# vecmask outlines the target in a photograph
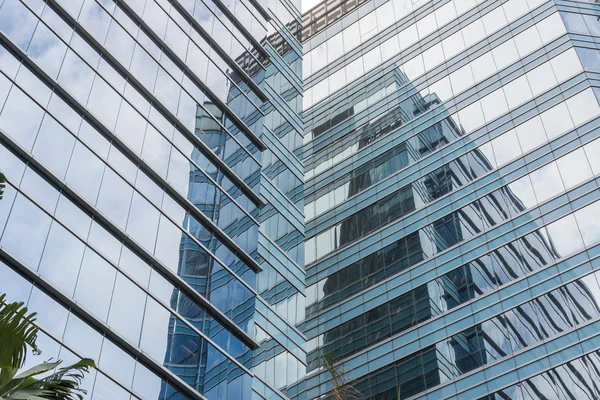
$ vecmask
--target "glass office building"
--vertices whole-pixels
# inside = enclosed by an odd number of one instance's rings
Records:
[[[303,394],[309,399],[330,399],[335,387],[323,358],[332,357],[336,368],[364,399],[600,399],[600,187],[600,86],[600,6],[594,1],[536,0],[340,0],[323,2],[303,16],[304,144],[298,152],[305,165],[306,268],[306,317],[301,327],[307,338],[307,368]]]
[[[85,356],[95,359],[98,367],[83,380],[90,399],[284,399],[297,395],[306,370],[303,333],[295,326],[304,321],[304,264],[303,167],[296,154],[302,145],[302,59],[299,2],[291,0],[0,0],[0,170],[9,180],[0,204],[0,289],[12,301],[23,301],[38,314],[40,355],[28,357],[27,365],[57,357],[69,363]]]

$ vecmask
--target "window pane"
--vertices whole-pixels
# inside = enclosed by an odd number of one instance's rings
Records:
[[[564,186],[561,179],[556,163],[553,162],[531,173],[530,176],[536,195],[537,200],[540,203],[558,194],[564,190]]]
[[[178,268],[180,247],[185,234],[164,216],[161,216],[159,231],[154,255],[168,267],[172,270],[176,272]]]
[[[550,63],[544,63],[527,73],[527,78],[534,96],[538,95],[557,84],[557,80],[551,67]]]
[[[58,200],[59,194],[58,190],[39,174],[28,167],[26,170],[21,182],[21,190],[31,198],[35,202],[44,209],[50,213],[54,212]]]
[[[0,261],[0,292],[6,294],[8,301],[12,302],[16,301],[21,302],[21,301],[27,304],[31,290],[32,284],[6,264]]]
[[[17,194],[16,190],[12,186],[7,184],[4,189],[2,200],[0,203],[0,233],[4,230],[7,220]],[[0,153],[0,157],[2,156]]]
[[[154,87],[159,67],[157,63],[140,45],[136,45],[131,66],[131,72],[144,86],[150,90]]]
[[[596,202],[579,210],[574,214],[576,219],[582,236],[586,246],[589,246],[600,239],[600,202]]]
[[[84,357],[88,357],[97,360],[99,356],[102,342],[102,335],[73,313],[70,313],[64,337],[65,342]]]
[[[146,122],[139,112],[138,112],[130,105],[126,102],[123,102],[119,114],[115,132],[136,154],[141,154],[142,146],[147,123]]]
[[[573,119],[575,125],[579,125],[600,114],[600,108],[593,92],[590,88],[566,100],[566,104]]]
[[[62,337],[67,322],[68,310],[56,301],[36,287],[34,287],[27,305],[30,312],[36,312],[37,314],[36,318],[40,326],[58,337]]]
[[[472,132],[476,128],[480,126],[485,122],[482,110],[478,101],[459,111],[459,117],[460,123],[467,133]]]
[[[172,146],[167,141],[156,129],[151,126],[148,126],[144,142],[144,146],[142,154],[142,158],[147,161],[150,165],[160,176],[165,177],[169,161],[169,156]]]
[[[14,256],[31,268],[36,269],[38,265],[50,226],[51,219],[48,215],[19,193],[17,197],[0,243]]]
[[[39,104],[43,106],[47,105],[51,96],[52,92],[50,88],[39,80],[36,75],[26,68],[20,68],[16,77],[16,82],[24,92],[30,96]]]
[[[133,389],[142,396],[143,399],[161,399],[162,388],[166,383],[147,368],[138,362],[136,365]]]
[[[109,400],[107,399],[116,400],[130,400],[130,394],[124,389],[103,374],[98,372],[94,386],[93,395],[92,394],[94,400]]]
[[[509,108],[513,109],[528,100],[532,98],[533,96],[526,77],[525,76],[521,76],[503,87],[503,90],[506,96]]]
[[[491,93],[480,100],[481,106],[487,123],[492,120],[508,111],[508,106],[503,91],[500,89]]]
[[[116,273],[115,269],[111,266],[96,253],[88,248],[86,250],[79,277],[74,298],[103,321],[106,321]]]
[[[105,166],[103,162],[85,147],[80,143],[76,143],[75,148],[70,163],[66,178],[66,183],[70,185],[73,189],[84,197],[90,204],[95,204],[98,194]]]
[[[0,116],[0,129],[2,129],[15,141],[29,151],[31,150],[44,114],[43,110],[29,97],[14,85],[11,91]]]
[[[170,312],[153,299],[148,298],[145,312],[142,332],[140,346],[143,350],[157,361],[161,363],[168,357],[168,350],[169,328],[172,324]]]
[[[105,337],[102,346],[102,351],[99,360],[98,365],[112,376],[119,380],[126,385],[131,385],[132,383],[135,365],[135,360],[123,350]]]
[[[38,63],[46,73],[53,78],[57,77],[62,62],[67,49],[66,45],[45,25],[38,22],[36,30],[27,51],[30,57]]]
[[[567,190],[586,180],[593,175],[583,149],[580,148],[562,157],[556,161],[563,181]]]
[[[589,70],[600,71],[600,51],[593,49],[581,48],[577,47],[576,50],[579,57],[584,67]]]
[[[519,142],[521,146],[523,153],[525,153],[546,142],[547,140],[546,134],[541,120],[538,116],[531,119],[520,125],[515,128]]]
[[[108,157],[108,163],[118,174],[122,175],[123,179],[131,183],[135,182],[137,174],[138,169],[135,164],[131,161],[113,144],[110,149]]]
[[[94,78],[95,74],[93,70],[88,65],[84,63],[82,59],[71,50],[68,51],[62,65],[58,80],[61,85],[68,91],[81,103],[85,105],[87,102]]]
[[[554,72],[559,82],[565,81],[565,80],[582,71],[582,67],[574,47],[554,57],[550,62]]]
[[[167,181],[184,196],[187,196],[189,188],[190,174],[190,163],[180,152],[173,149],[170,160]]]
[[[491,141],[494,152],[498,166],[501,166],[514,159],[521,155],[521,151],[518,145],[518,142],[516,134],[514,130],[511,130]]]
[[[25,52],[32,36],[37,23],[37,18],[21,3],[17,0],[6,0],[0,9],[0,29],[18,46]]]
[[[551,240],[559,255],[563,257],[583,247],[583,242],[575,219],[573,215],[569,215],[549,225],[546,229]]]
[[[74,137],[62,126],[53,118],[47,116],[44,120],[40,128],[33,150],[33,155],[43,164],[55,174],[58,178],[63,179],[65,176],[70,158],[76,141]]]
[[[584,146],[584,150],[586,154],[591,167],[594,174],[600,174],[600,157],[597,156],[600,154],[600,139],[597,139],[589,143]]]
[[[70,296],[73,295],[78,274],[84,251],[85,245],[58,223],[54,221],[50,230],[50,234],[43,253],[39,269],[39,272],[50,282]]]
[[[43,350],[41,354],[35,354],[30,350],[25,363],[21,369],[23,371],[45,362],[53,358],[58,360],[59,352],[61,347],[59,343],[42,331],[38,331],[36,342],[36,344],[39,348]]]
[[[123,247],[119,264],[122,270],[129,274],[130,276],[144,287],[147,287],[151,270],[150,266],[143,261],[134,253],[127,247]]]
[[[531,183],[529,176],[526,176],[508,185],[510,191],[514,196],[515,200],[519,203],[518,207],[520,210],[522,205],[525,209],[531,208],[537,204],[536,198]]]
[[[121,228],[125,230],[133,192],[133,188],[112,170],[107,168],[104,174],[102,185],[98,198],[97,205],[98,209]]]
[[[158,99],[160,101],[172,112],[176,114],[181,88],[161,67],[158,72],[158,75],[153,92]],[[216,88],[226,88],[225,78],[221,76],[221,73],[217,73],[216,67],[212,66],[215,73],[214,78],[220,77],[224,80],[212,85],[216,84]],[[211,86],[211,82],[207,82],[210,88]]]
[[[159,218],[159,211],[145,199],[135,191],[134,193],[128,220],[126,232],[131,235],[132,238],[152,253],[154,250],[154,245],[156,240]]]
[[[87,105],[90,110],[108,129],[113,130],[116,123],[121,101],[121,98],[114,89],[111,88],[104,80],[97,76],[94,83]]]
[[[544,112],[540,115],[548,137],[550,140],[561,134],[562,134],[574,127],[574,125],[571,119],[568,109],[564,103],[560,103],[560,104]]]
[[[111,23],[105,42],[105,46],[116,59],[126,68],[128,68],[130,64],[135,46],[135,42],[131,37],[114,19]]]
[[[87,238],[89,231],[91,222],[91,218],[69,200],[61,194],[55,212],[55,217],[65,224],[78,235],[82,238]]]
[[[117,263],[119,259],[122,246],[122,243],[104,228],[95,221],[93,220],[88,239],[89,243],[93,245],[99,252],[115,263]]]
[[[122,274],[118,274],[111,304],[112,304],[108,321],[108,324],[132,343],[138,344],[142,323],[142,319],[146,297],[145,293]]]

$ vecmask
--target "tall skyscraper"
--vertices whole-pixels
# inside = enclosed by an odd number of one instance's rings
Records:
[[[38,313],[40,356],[28,358],[28,365],[55,357],[69,362],[91,356],[99,365],[83,382],[90,399],[284,399],[297,395],[306,370],[304,336],[296,326],[304,320],[304,264],[303,169],[297,153],[302,144],[302,59],[299,3],[291,0],[116,0],[0,0],[0,170],[9,179],[0,207],[0,291]]]
[[[332,399],[337,388],[325,359],[332,359],[343,381],[364,399],[600,399],[600,288],[599,283],[600,197],[600,115],[598,77],[600,70],[600,9],[594,1],[512,0],[354,0],[323,1],[302,17],[305,140],[300,153],[305,166],[306,266],[306,318],[302,325],[307,341],[307,372],[304,395],[309,399]]]

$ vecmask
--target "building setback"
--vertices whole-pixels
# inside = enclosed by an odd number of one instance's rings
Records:
[[[304,318],[304,267],[303,169],[297,153],[302,144],[301,17],[297,0],[171,0],[123,0],[0,0],[0,170],[9,180],[0,207],[0,290],[12,301],[23,301],[38,314],[40,355],[28,357],[28,366],[54,357],[69,362],[91,356],[98,365],[83,381],[89,399],[285,399],[296,395],[306,370],[305,337],[296,327]]]
[[[494,0],[431,0],[337,1],[322,2],[303,16],[304,143],[300,152],[305,168],[306,266],[306,317],[301,326],[307,340],[307,371],[304,395],[307,399],[331,399],[334,386],[324,359],[330,357],[364,399],[562,399],[600,398],[600,271],[600,192],[596,178],[600,172],[600,114],[598,80],[600,69],[600,9],[594,1]]]

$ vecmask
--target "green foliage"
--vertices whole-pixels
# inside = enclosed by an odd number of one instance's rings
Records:
[[[6,303],[6,295],[0,295],[0,296],[0,367],[3,371],[6,368],[16,369],[21,368],[26,360],[28,346],[37,352],[36,341],[38,330],[34,323],[36,313],[27,314],[27,309],[22,302],[18,303]]]
[[[36,377],[57,368],[63,361],[42,363],[14,377],[11,381],[0,387],[0,400],[44,400],[48,399],[71,400],[83,400],[86,391],[78,388],[89,368],[95,366],[94,361],[90,359],[82,359],[79,362],[64,368],[60,368],[46,377],[39,379]]]
[[[24,365],[29,347],[37,354],[41,354],[36,344],[38,329],[35,325],[35,313],[29,313],[23,302],[7,303],[5,295],[0,295],[0,400],[82,400],[86,392],[78,387],[91,366],[95,367],[94,361],[90,359],[83,359],[77,363],[63,368],[58,368],[63,361],[53,362],[49,361],[33,367],[17,375],[18,370]]]

